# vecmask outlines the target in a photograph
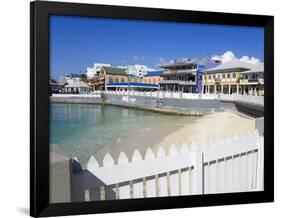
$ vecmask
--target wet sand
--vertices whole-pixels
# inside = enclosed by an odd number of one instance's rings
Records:
[[[147,148],[153,148],[157,144],[161,142],[167,136],[179,130],[188,124],[194,123],[195,121],[199,119],[198,117],[182,116],[181,120],[179,120],[177,115],[177,120],[169,123],[164,123],[158,128],[153,127],[151,128],[139,129],[135,131],[126,137],[119,139],[115,144],[106,146],[97,151],[94,155],[98,162],[101,164],[104,156],[107,152],[111,154],[115,161],[116,162],[121,151],[125,152],[130,161],[134,151],[138,149],[144,158]]]
[[[183,143],[190,144],[193,142],[198,143],[202,140],[209,142],[217,139],[221,137],[232,136],[236,133],[238,134],[248,132],[255,129],[255,119],[241,114],[227,111],[224,112],[219,112],[204,116],[200,118],[197,118],[192,121],[186,117],[181,118],[186,120],[186,124],[182,124],[183,122],[177,125],[164,125],[157,129],[148,128],[137,131],[130,135],[124,138],[119,140],[116,144],[107,146],[104,147],[95,153],[95,156],[99,163],[102,163],[102,160],[106,152],[109,152],[113,157],[116,162],[121,151],[125,152],[130,160],[135,149],[138,149],[144,157],[147,147],[151,147],[154,152],[156,152],[161,144],[167,152],[171,144],[175,144],[178,149]]]

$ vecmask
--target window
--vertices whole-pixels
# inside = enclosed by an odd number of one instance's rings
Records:
[[[209,81],[211,79],[211,75],[209,75],[208,77]]]
[[[113,82],[113,78],[111,77],[109,77],[109,83],[112,83]]]
[[[122,77],[121,82],[125,82],[125,79],[123,78]]]
[[[232,78],[236,78],[236,73],[233,73],[232,76]]]
[[[213,79],[217,78],[216,77],[215,73],[213,76]]]
[[[230,78],[230,74],[228,72],[227,76],[228,80]]]
[[[222,78],[225,79],[225,74],[222,74]]]
[[[115,82],[119,83],[117,82],[119,82],[119,78],[116,77],[115,80]]]

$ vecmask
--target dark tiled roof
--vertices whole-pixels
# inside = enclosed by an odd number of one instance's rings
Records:
[[[114,67],[103,67],[104,71],[108,74],[124,75],[127,75],[126,69],[122,68]]]

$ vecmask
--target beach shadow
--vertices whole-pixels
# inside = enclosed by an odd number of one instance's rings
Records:
[[[22,208],[17,208],[17,209],[21,214],[29,216],[29,211],[30,213],[29,208],[21,207]]]
[[[72,192],[71,201],[74,202],[78,202],[85,201],[85,190],[88,189],[89,191],[89,195],[90,201],[95,201],[102,200],[102,194],[106,200],[111,200],[116,199],[115,185],[111,186],[112,185],[107,185],[101,180],[89,171],[87,170],[83,170],[80,164],[75,160],[72,161],[72,165],[71,194]],[[101,192],[101,187],[104,186],[105,188],[104,193]]]

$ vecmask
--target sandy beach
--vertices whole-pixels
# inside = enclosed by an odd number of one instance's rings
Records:
[[[189,145],[193,142],[195,143],[199,143],[203,140],[209,142],[213,141],[219,138],[229,136],[231,137],[235,134],[239,134],[243,133],[248,132],[255,129],[255,119],[242,114],[233,112],[226,111],[224,112],[220,112],[204,116],[193,123],[187,124],[183,127],[176,131],[166,136],[161,142],[154,145],[152,150],[156,151],[161,144],[165,149],[167,153],[171,144],[175,144],[178,149],[184,143]]]
[[[209,142],[221,137],[232,136],[236,133],[238,134],[248,132],[255,129],[255,119],[242,114],[229,111],[224,112],[219,112],[204,116],[200,118],[195,118],[192,122],[188,121],[184,125],[172,126],[164,126],[158,129],[145,129],[138,131],[133,134],[121,139],[116,144],[107,146],[104,147],[95,153],[96,159],[101,163],[105,153],[109,152],[113,157],[116,162],[121,151],[124,151],[130,160],[135,149],[138,149],[144,157],[147,148],[150,147],[156,153],[160,145],[163,146],[167,153],[171,144],[175,144],[177,148],[180,148],[183,143],[190,145],[192,142],[199,143],[203,140]],[[185,119],[189,117],[183,116],[182,119]]]

